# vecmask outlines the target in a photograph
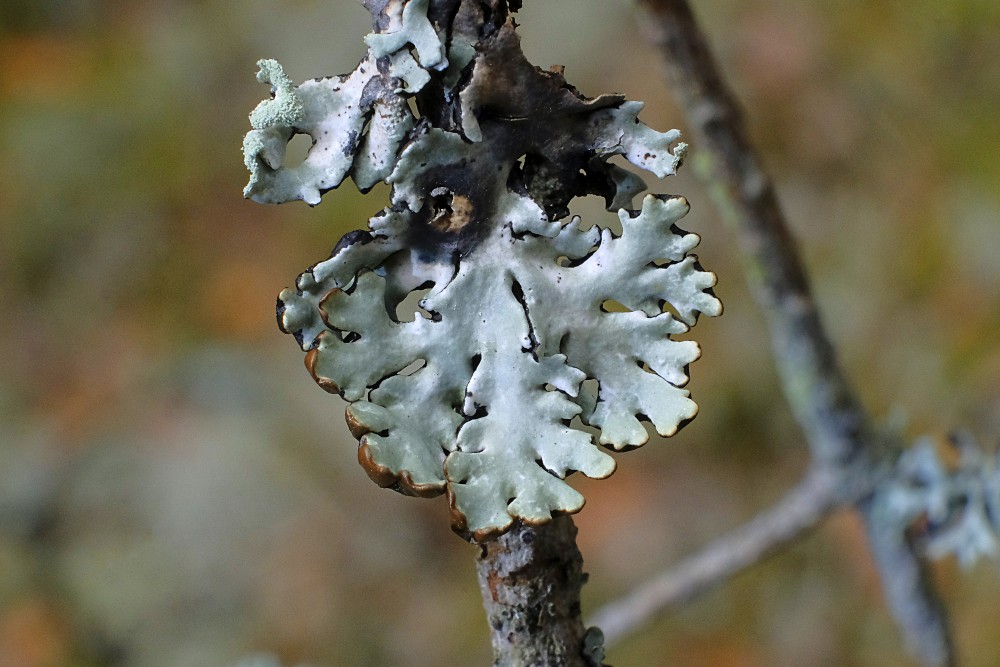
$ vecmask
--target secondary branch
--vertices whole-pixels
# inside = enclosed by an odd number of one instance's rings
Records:
[[[602,629],[607,647],[647,623],[663,611],[677,606],[715,587],[734,575],[759,562],[815,527],[839,505],[836,480],[820,471],[812,474],[774,506],[732,532],[716,540],[698,553],[682,561],[666,572],[644,584],[625,597],[609,604],[597,611],[591,622]]]
[[[875,475],[897,456],[898,446],[888,446],[875,435],[869,419],[838,365],[832,344],[822,324],[803,267],[772,184],[748,138],[739,106],[722,78],[705,39],[686,0],[642,0],[652,20],[648,24],[653,42],[662,54],[671,88],[685,110],[698,152],[710,162],[708,177],[715,201],[727,222],[734,228],[744,256],[751,288],[768,321],[775,359],[785,396],[805,433],[816,467],[866,476]],[[906,540],[895,542],[892,548],[880,548],[878,538],[880,526],[864,501],[859,507],[873,545],[872,552],[882,576],[889,604],[911,650],[927,665],[947,665],[953,661],[947,619],[913,545]]]

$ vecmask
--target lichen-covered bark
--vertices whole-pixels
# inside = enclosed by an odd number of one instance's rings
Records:
[[[601,665],[603,657],[599,631],[585,629],[580,616],[580,591],[587,577],[582,568],[583,561],[575,542],[577,530],[570,517],[565,516],[539,527],[519,525],[496,540],[483,545],[477,568],[493,645],[495,665],[507,667],[596,667]]]

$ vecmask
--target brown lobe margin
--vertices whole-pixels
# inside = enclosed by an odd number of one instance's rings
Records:
[[[360,441],[365,435],[372,432],[372,428],[356,417],[349,408],[345,412],[345,419],[350,431],[355,438]]]
[[[362,438],[358,451],[358,460],[371,480],[383,488],[390,488],[404,495],[425,498],[431,498],[440,495],[443,491],[443,484],[419,484],[414,482],[410,471],[403,470],[397,474],[387,467],[376,462],[366,438]]]
[[[341,393],[339,386],[330,379],[318,375],[315,368],[318,358],[320,348],[317,346],[307,352],[304,360],[306,368],[316,383],[322,388],[330,393],[337,394]]]
[[[318,304],[318,309],[322,320],[327,327],[332,330],[336,328],[330,324],[326,307],[328,300],[335,297],[343,292],[343,290],[339,288],[333,288],[324,295],[320,300]]]
[[[456,506],[457,501],[451,484],[448,484],[446,489],[449,508],[451,530],[464,540],[475,543],[480,543],[492,538],[498,537],[504,531],[498,531],[493,535],[480,534],[484,532],[482,531],[476,534],[471,534],[468,529],[468,522],[467,518]]]
[[[548,524],[554,519],[560,516],[566,516],[575,514],[582,510],[583,504],[579,509],[572,511],[555,510],[550,513],[550,517],[535,520],[525,519],[521,517],[510,517],[511,521],[505,526],[490,528],[469,532],[467,518],[457,507],[457,499],[452,488],[452,484],[449,483],[446,488],[452,530],[463,539],[472,543],[481,544],[498,538],[508,532],[518,523],[535,528]]]

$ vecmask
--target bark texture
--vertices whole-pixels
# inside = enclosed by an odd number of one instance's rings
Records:
[[[556,517],[550,524],[536,527],[519,525],[497,539],[484,545],[477,564],[477,571],[491,633],[495,665],[508,667],[594,667],[600,665],[603,656],[599,632],[586,630],[581,620],[580,591],[587,578],[582,569],[583,560],[575,541],[577,530],[570,516]]]

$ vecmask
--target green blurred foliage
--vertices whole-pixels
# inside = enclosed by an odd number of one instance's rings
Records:
[[[290,2],[17,0],[0,4],[0,269],[5,317],[0,326],[0,664],[27,667],[70,665],[177,666],[230,664],[257,651],[318,665],[471,665],[488,663],[488,645],[472,564],[476,550],[449,535],[444,501],[416,501],[374,488],[357,465],[339,401],[315,387],[301,366],[301,352],[272,325],[274,295],[386,202],[385,188],[364,199],[348,184],[317,206],[261,207],[241,199],[244,171],[239,150],[248,111],[268,92],[253,79],[257,57],[277,57],[295,79],[350,71],[362,53],[369,17],[356,3]],[[850,376],[876,415],[906,415],[910,435],[964,426],[988,440],[1000,432],[1000,5],[986,0],[789,3],[727,0],[696,7],[746,110],[751,130],[775,178],[816,284],[817,295]],[[610,481],[577,483],[590,502],[577,519],[591,580],[586,601],[591,610],[764,507],[795,481],[806,461],[801,437],[780,399],[762,321],[748,296],[732,241],[690,171],[654,189],[686,194],[694,206],[686,227],[703,235],[702,261],[718,273],[727,315],[698,327],[706,355],[691,371],[702,415],[679,436],[619,457],[620,470]],[[841,515],[809,539],[610,652],[616,665],[905,665],[856,521]],[[643,120],[657,128],[684,127],[629,2],[528,3],[520,18],[526,52],[538,65],[566,64],[568,78],[589,95],[616,89],[649,102]],[[989,565],[964,575],[947,562],[936,571],[953,614],[963,665],[1000,664],[995,626],[1000,580]],[[603,213],[584,201],[579,211],[592,219]]]

